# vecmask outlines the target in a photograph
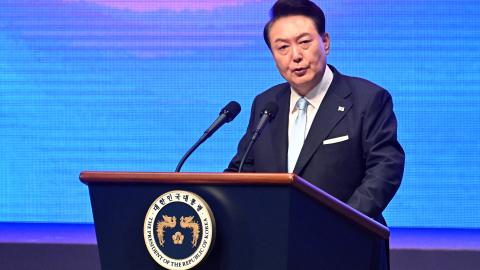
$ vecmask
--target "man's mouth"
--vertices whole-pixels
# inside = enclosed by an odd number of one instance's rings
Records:
[[[297,76],[302,76],[306,74],[307,70],[307,68],[295,68],[294,70],[293,68],[293,73]]]

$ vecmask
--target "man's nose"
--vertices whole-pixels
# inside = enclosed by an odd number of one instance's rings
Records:
[[[302,61],[303,57],[301,50],[299,50],[299,48],[295,46],[293,46],[293,61],[296,63],[300,63]]]

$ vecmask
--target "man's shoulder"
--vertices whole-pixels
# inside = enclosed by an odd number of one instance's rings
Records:
[[[382,92],[387,90],[383,88],[383,87],[369,80],[363,78],[351,76],[346,75],[338,73],[338,75],[343,82],[353,91],[366,91],[374,93],[377,92]]]
[[[376,96],[390,96],[390,93],[383,87],[369,80],[363,78],[346,75],[342,74],[335,70],[334,76],[334,80],[337,80],[336,87],[342,89],[340,90],[346,93],[351,93],[355,99],[360,99],[360,100],[372,98]]]
[[[290,84],[288,83],[281,83],[276,85],[275,85],[262,92],[256,96],[253,102],[254,106],[265,107],[265,105],[271,102],[272,102],[276,103],[280,105],[280,103],[283,104],[282,100],[289,99],[290,97]]]
[[[289,84],[285,82],[286,83],[281,83],[273,86],[262,92],[255,97],[255,99],[260,100],[274,100],[278,99],[279,96],[289,94],[290,92],[290,86]]]

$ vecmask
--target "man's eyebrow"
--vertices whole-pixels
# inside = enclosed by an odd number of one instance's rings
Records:
[[[275,42],[288,42],[288,39],[278,38],[273,41]]]
[[[303,33],[299,35],[296,37],[296,40],[300,39],[306,36],[311,37],[311,34],[309,33]]]
[[[311,34],[306,32],[305,33],[301,33],[301,34],[295,37],[295,41],[296,40],[300,39],[306,36],[311,37]],[[276,42],[288,42],[288,39],[284,38],[278,38],[274,40],[274,44]]]

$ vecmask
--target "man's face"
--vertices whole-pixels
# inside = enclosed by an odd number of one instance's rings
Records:
[[[305,95],[317,85],[322,79],[326,66],[326,57],[329,52],[330,41],[327,32],[321,37],[316,29],[314,22],[310,18],[300,15],[281,17],[273,23],[270,28],[269,36],[273,57],[280,73],[300,95]]]

